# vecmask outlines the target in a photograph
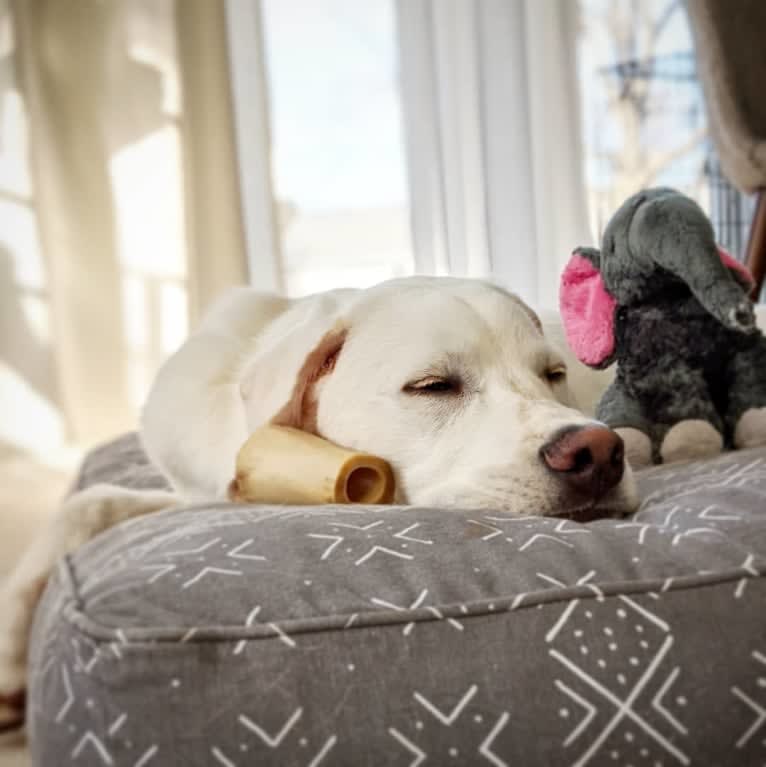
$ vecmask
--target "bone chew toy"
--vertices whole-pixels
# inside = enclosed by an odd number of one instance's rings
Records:
[[[257,429],[241,447],[236,460],[236,475],[229,487],[229,499],[238,502],[302,505],[341,503],[387,504],[393,502],[395,483],[391,466],[381,458],[340,447],[320,437],[289,427],[268,425]]]

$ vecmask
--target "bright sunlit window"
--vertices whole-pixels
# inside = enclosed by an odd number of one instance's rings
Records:
[[[626,197],[645,186],[664,184],[678,187],[708,208],[708,184],[705,172],[707,152],[707,134],[701,90],[695,75],[692,43],[682,3],[665,0],[646,0],[639,4],[621,0],[582,0],[582,25],[579,50],[587,182],[593,230],[600,231],[614,210]]]
[[[52,376],[50,308],[46,272],[38,233],[32,185],[27,159],[28,143],[28,122],[24,102],[15,84],[16,79],[13,34],[7,0],[0,0],[0,146],[0,346],[0,403],[15,402],[15,407],[6,411],[0,425],[0,447],[7,443],[27,448],[56,445],[62,441],[64,425],[56,407],[58,393]]]
[[[397,78],[394,0],[264,0],[263,13],[273,141],[272,161],[286,290],[294,296],[341,286],[364,286],[413,271],[401,106]]]
[[[135,14],[127,28],[125,44],[134,67],[143,70],[158,92],[155,109],[113,154],[109,165],[115,205],[117,252],[120,266],[123,304],[123,320],[127,360],[127,391],[132,407],[138,410],[143,402],[158,364],[181,344],[187,333],[187,273],[182,180],[182,163],[179,121],[183,116],[172,24],[156,26],[151,15]],[[172,15],[173,5],[164,0],[152,9]]]
[[[719,241],[735,255],[742,257],[754,208],[753,200],[734,189],[722,174],[708,135],[702,90],[696,75],[693,42],[682,0],[581,0],[581,25],[578,54],[579,60],[586,180],[592,231],[596,240],[615,209],[627,197],[645,186],[670,185],[695,198],[711,217]]]

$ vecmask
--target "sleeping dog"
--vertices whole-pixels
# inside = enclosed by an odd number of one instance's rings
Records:
[[[69,497],[42,536],[33,543],[0,593],[0,717],[20,719],[26,670],[26,648],[36,601],[57,559],[115,523],[185,502],[225,498],[239,448],[253,430],[266,423],[292,426],[389,461],[396,476],[398,503],[446,508],[488,507],[509,513],[562,516],[578,521],[630,513],[637,505],[636,491],[619,436],[571,407],[565,361],[544,336],[539,318],[518,298],[492,285],[472,280],[415,277],[387,282],[366,290],[337,290],[293,301],[244,288],[235,290],[214,306],[199,328],[159,372],[144,410],[140,436],[149,455],[169,480],[174,492],[134,491],[101,484]]]

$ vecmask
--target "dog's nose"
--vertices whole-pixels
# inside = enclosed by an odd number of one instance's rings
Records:
[[[598,499],[621,481],[624,471],[624,445],[620,436],[610,429],[602,426],[567,427],[560,431],[540,449],[540,454],[548,468],[559,476],[574,490],[593,499]]]

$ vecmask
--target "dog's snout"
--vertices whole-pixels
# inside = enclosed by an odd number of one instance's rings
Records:
[[[620,436],[610,429],[602,426],[569,427],[559,432],[541,448],[540,453],[547,467],[556,474],[573,490],[594,500],[599,498],[619,483],[622,478],[625,466],[624,455],[624,445]]]

